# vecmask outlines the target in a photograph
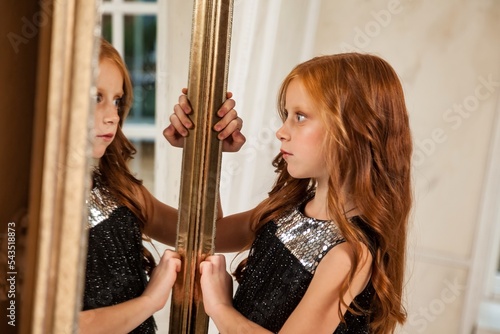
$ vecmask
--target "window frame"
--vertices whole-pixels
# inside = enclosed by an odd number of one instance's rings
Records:
[[[102,2],[99,15],[109,15],[111,19],[112,30],[111,35],[113,45],[124,60],[125,50],[124,39],[125,31],[124,27],[125,21],[125,16],[130,15],[147,15],[156,16],[158,23],[159,19],[159,10],[160,6],[159,1],[153,2],[134,2],[119,0],[111,0]],[[155,142],[156,125],[157,119],[155,106],[155,122],[151,124],[134,122],[132,119],[128,121],[124,122],[123,131],[126,137],[133,142],[138,141],[144,141]],[[159,30],[157,25],[156,43],[158,46],[158,36]],[[158,85],[154,88],[158,93]],[[156,94],[156,101],[158,98],[158,94]],[[157,100],[154,104],[157,105]],[[158,63],[155,65],[158,67]]]

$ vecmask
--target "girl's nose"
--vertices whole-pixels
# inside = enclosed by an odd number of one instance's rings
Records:
[[[289,139],[289,135],[287,130],[286,127],[286,121],[276,132],[276,136],[278,140],[282,141],[283,140],[287,140]]]
[[[119,119],[118,108],[113,104],[115,103],[109,103],[106,107],[105,115],[103,119],[104,123],[109,124],[114,124],[118,123],[120,118]]]

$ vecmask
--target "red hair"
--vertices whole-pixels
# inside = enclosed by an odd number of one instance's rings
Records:
[[[410,174],[412,150],[412,142],[408,116],[402,87],[397,75],[391,66],[381,58],[371,55],[349,53],[317,57],[296,66],[284,80],[278,94],[278,110],[281,117],[285,119],[285,103],[287,88],[292,80],[300,80],[315,103],[327,130],[322,148],[326,159],[326,167],[330,175],[328,183],[328,208],[331,218],[338,226],[347,242],[353,246],[355,257],[350,273],[341,287],[341,295],[345,294],[358,268],[362,253],[361,244],[365,244],[372,253],[371,279],[375,292],[370,312],[372,333],[384,333],[393,332],[397,323],[405,323],[406,314],[402,301],[408,219],[412,203],[411,180]],[[273,161],[278,177],[268,197],[256,207],[253,227],[256,231],[267,222],[277,218],[301,201],[314,187],[315,181],[311,179],[295,179],[288,174],[285,161],[280,153]],[[368,236],[364,230],[347,220],[345,207],[348,202],[354,205],[370,232]],[[245,263],[241,263],[236,273],[241,273]],[[347,306],[343,299],[342,304]]]
[[[141,189],[142,181],[133,176],[128,167],[128,163],[136,152],[136,150],[133,145],[125,136],[122,131],[122,125],[131,108],[133,100],[133,88],[128,70],[117,50],[108,42],[101,38],[99,57],[99,61],[108,60],[117,66],[123,77],[123,94],[119,111],[120,120],[115,137],[104,153],[99,162],[99,167],[103,181],[108,189],[117,199],[122,204],[129,208],[138,219],[141,233],[143,233],[147,218],[146,209],[142,207],[137,198],[138,195],[143,196]],[[143,246],[144,264],[144,268],[149,275],[156,264],[151,253]],[[145,240],[151,240],[146,237]]]

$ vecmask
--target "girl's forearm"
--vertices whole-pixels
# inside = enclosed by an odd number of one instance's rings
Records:
[[[153,309],[153,303],[145,296],[141,296],[126,302],[112,306],[104,307],[80,312],[79,321],[79,329],[81,334],[92,333],[92,334],[109,333],[128,333],[137,327],[151,316],[156,310]]]
[[[264,334],[273,333],[254,323],[246,318],[241,314],[237,310],[230,306],[221,306],[215,314],[211,315],[211,317],[220,333],[221,334],[243,333],[254,334]]]

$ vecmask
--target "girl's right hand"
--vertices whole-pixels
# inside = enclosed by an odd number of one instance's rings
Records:
[[[203,296],[203,303],[207,315],[212,316],[225,307],[232,307],[232,295],[233,291],[232,284],[232,278],[226,270],[226,266],[225,257],[220,254],[207,257],[205,261],[201,262],[200,266],[201,280],[200,280]]]
[[[164,129],[163,134],[164,136],[171,145],[175,147],[183,147],[184,141],[184,137],[188,136],[189,130],[194,126],[188,116],[192,111],[191,106],[187,97],[187,88],[182,88],[182,95],[179,96],[178,103],[174,107],[174,113],[170,115],[169,119],[170,121],[170,125]]]
[[[214,125],[214,129],[218,132],[218,138],[223,141],[222,152],[238,152],[247,139],[241,132],[243,121],[238,115],[237,111],[234,109],[235,105],[235,101],[231,98],[233,93],[227,92],[226,100],[220,108],[217,113],[220,120]],[[193,112],[189,101],[187,97],[187,89],[183,87],[182,94],[179,98],[178,104],[174,105],[174,112],[170,117],[171,124],[163,130],[163,135],[172,146],[177,147],[183,147],[184,143],[184,137],[188,136],[189,130],[193,128],[193,124],[188,116]]]
[[[148,284],[142,295],[151,299],[152,304],[157,311],[164,307],[170,295],[172,287],[175,282],[177,274],[181,268],[181,262],[179,254],[170,250],[166,250],[157,265],[154,269]]]

